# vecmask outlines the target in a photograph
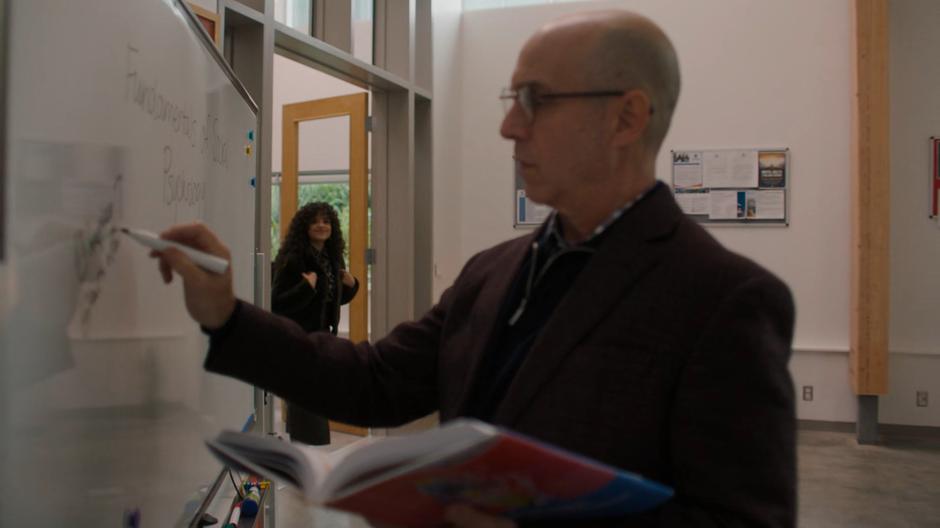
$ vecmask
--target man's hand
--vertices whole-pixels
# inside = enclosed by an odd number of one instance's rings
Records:
[[[311,271],[309,272],[302,272],[303,278],[307,281],[311,288],[315,289],[317,283],[318,277],[315,271]]]
[[[175,248],[169,248],[162,251],[151,252],[151,256],[159,259],[159,268],[165,284],[172,282],[173,270],[182,277],[184,286],[184,296],[187,309],[192,318],[208,329],[220,328],[229,318],[235,309],[236,301],[233,290],[231,265],[224,274],[215,274],[199,267],[183,253]],[[201,223],[195,223],[174,226],[160,234],[161,238],[171,240],[230,261],[230,252],[211,230]]]

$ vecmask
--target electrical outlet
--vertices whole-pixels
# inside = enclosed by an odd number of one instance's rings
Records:
[[[809,385],[802,386],[802,399],[805,401],[813,401],[813,386]]]
[[[928,391],[916,391],[916,403],[917,407],[928,407]]]

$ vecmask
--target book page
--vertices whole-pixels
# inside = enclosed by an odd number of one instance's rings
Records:
[[[324,500],[333,499],[343,490],[353,484],[359,484],[365,479],[380,479],[404,467],[411,468],[413,463],[418,461],[425,462],[451,456],[455,453],[472,447],[498,435],[497,429],[481,424],[462,423],[458,421],[439,428],[429,430],[419,434],[406,437],[388,438],[349,453],[332,471],[323,485],[322,496]]]
[[[276,475],[297,487],[307,501],[315,501],[330,471],[327,454],[309,446],[303,446],[269,436],[224,431],[215,439],[207,442],[210,448],[228,464],[235,462],[260,475]]]
[[[331,451],[327,454],[326,461],[329,466],[330,471],[341,464],[347,457],[356,451],[378,442],[384,439],[384,437],[370,436],[358,439],[338,449]]]

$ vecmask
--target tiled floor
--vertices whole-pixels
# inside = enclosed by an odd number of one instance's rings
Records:
[[[853,433],[802,430],[799,436],[799,496],[800,502],[799,527],[811,528],[850,527],[856,528],[940,527],[940,438],[888,437],[878,446],[859,446]],[[359,518],[334,511],[305,507],[289,489],[280,489],[276,500],[277,524],[278,528],[311,527],[362,528],[369,526]],[[353,441],[355,437],[334,432],[332,450]]]

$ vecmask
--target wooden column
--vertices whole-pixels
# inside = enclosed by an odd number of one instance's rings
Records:
[[[857,131],[855,140],[856,158],[852,181],[852,241],[850,371],[854,390],[857,395],[884,395],[888,389],[889,267],[890,210],[889,205],[890,172],[888,56],[888,0],[856,0]]]

